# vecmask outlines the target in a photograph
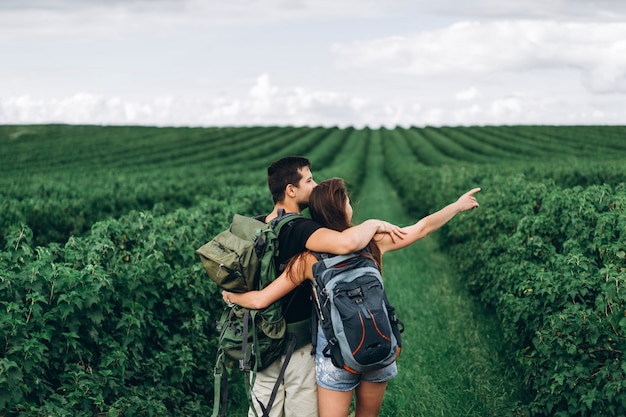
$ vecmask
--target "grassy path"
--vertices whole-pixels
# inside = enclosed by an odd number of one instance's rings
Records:
[[[388,293],[406,327],[403,337],[403,351],[398,362],[399,376],[390,382],[380,416],[474,416],[478,417],[514,415],[515,403],[519,397],[514,383],[504,378],[504,370],[507,365],[500,356],[501,336],[496,319],[470,298],[458,274],[438,247],[434,234],[403,250],[386,254],[384,260],[384,274]],[[370,218],[382,218],[399,225],[408,225],[418,219],[408,218],[397,195],[383,174],[381,141],[373,138],[367,164],[367,175],[360,194],[353,203],[357,222]],[[461,215],[451,221],[462,221]]]

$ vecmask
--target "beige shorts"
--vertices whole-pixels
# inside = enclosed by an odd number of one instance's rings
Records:
[[[317,392],[315,369],[315,357],[311,355],[312,345],[308,344],[294,351],[285,372],[283,382],[280,386],[270,413],[270,417],[318,417]],[[257,397],[263,404],[267,405],[285,357],[284,355],[265,369],[257,373],[254,385],[252,398],[258,415],[262,416],[262,411],[256,400]],[[248,415],[250,417],[255,415],[250,408]]]

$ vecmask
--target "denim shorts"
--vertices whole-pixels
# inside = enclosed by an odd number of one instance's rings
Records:
[[[378,383],[389,381],[397,375],[397,369],[396,362],[382,369],[362,374],[354,374],[349,372],[344,369],[334,366],[331,359],[323,355],[322,352],[327,343],[321,327],[318,327],[317,336],[316,359],[316,378],[318,386],[327,389],[337,391],[350,391],[354,389],[363,381]]]

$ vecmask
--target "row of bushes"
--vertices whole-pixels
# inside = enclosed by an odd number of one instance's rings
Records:
[[[19,224],[27,224],[32,230],[34,244],[44,246],[51,242],[63,243],[71,236],[83,236],[95,222],[111,217],[117,218],[133,210],[149,210],[159,202],[169,211],[193,206],[199,198],[230,185],[261,185],[265,183],[265,168],[283,152],[309,154],[321,163],[337,153],[342,144],[341,137],[354,130],[314,128],[184,128],[135,128],[80,126],[36,126],[28,128],[34,134],[28,139],[10,140],[11,130],[20,131],[20,127],[0,126],[0,247],[4,247],[6,235]]]
[[[468,166],[436,170],[387,164],[387,171],[411,207],[420,207],[420,216],[451,202],[459,193],[476,186],[484,188],[477,196],[481,204],[479,211],[465,215],[444,227],[439,235],[444,249],[452,256],[478,300],[493,306],[501,321],[507,350],[517,365],[511,372],[521,376],[531,399],[527,407],[527,414],[539,416],[620,416],[626,414],[626,366],[623,361],[626,342],[626,196],[626,184],[560,187],[553,179],[528,179],[523,174],[500,175],[483,167]],[[420,203],[411,200],[416,196],[422,197]]]
[[[158,207],[151,211],[134,211],[118,220],[110,219],[95,224],[85,237],[71,237],[65,244],[33,247],[31,229],[23,227],[8,235],[6,248],[0,255],[0,407],[7,416],[66,416],[123,415],[174,416],[207,415],[212,407],[213,369],[215,346],[215,323],[223,307],[215,286],[207,277],[194,251],[197,247],[228,225],[234,212],[251,214],[268,209],[267,191],[259,186],[239,190],[228,198],[221,200],[206,199],[192,209],[167,213]]]
[[[626,367],[622,361],[626,344],[626,270],[626,186],[601,185],[561,189],[549,181],[528,184],[523,177],[501,178],[492,184],[499,198],[485,198],[483,211],[469,220],[451,225],[446,234],[446,244],[462,269],[470,279],[468,283],[482,301],[494,306],[500,318],[506,342],[524,376],[525,385],[534,396],[529,408],[532,415],[561,416],[618,416],[626,414]]]

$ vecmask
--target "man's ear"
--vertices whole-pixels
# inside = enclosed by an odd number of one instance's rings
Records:
[[[294,198],[296,195],[295,187],[292,185],[294,184],[288,184],[285,189],[285,192],[287,196]]]

